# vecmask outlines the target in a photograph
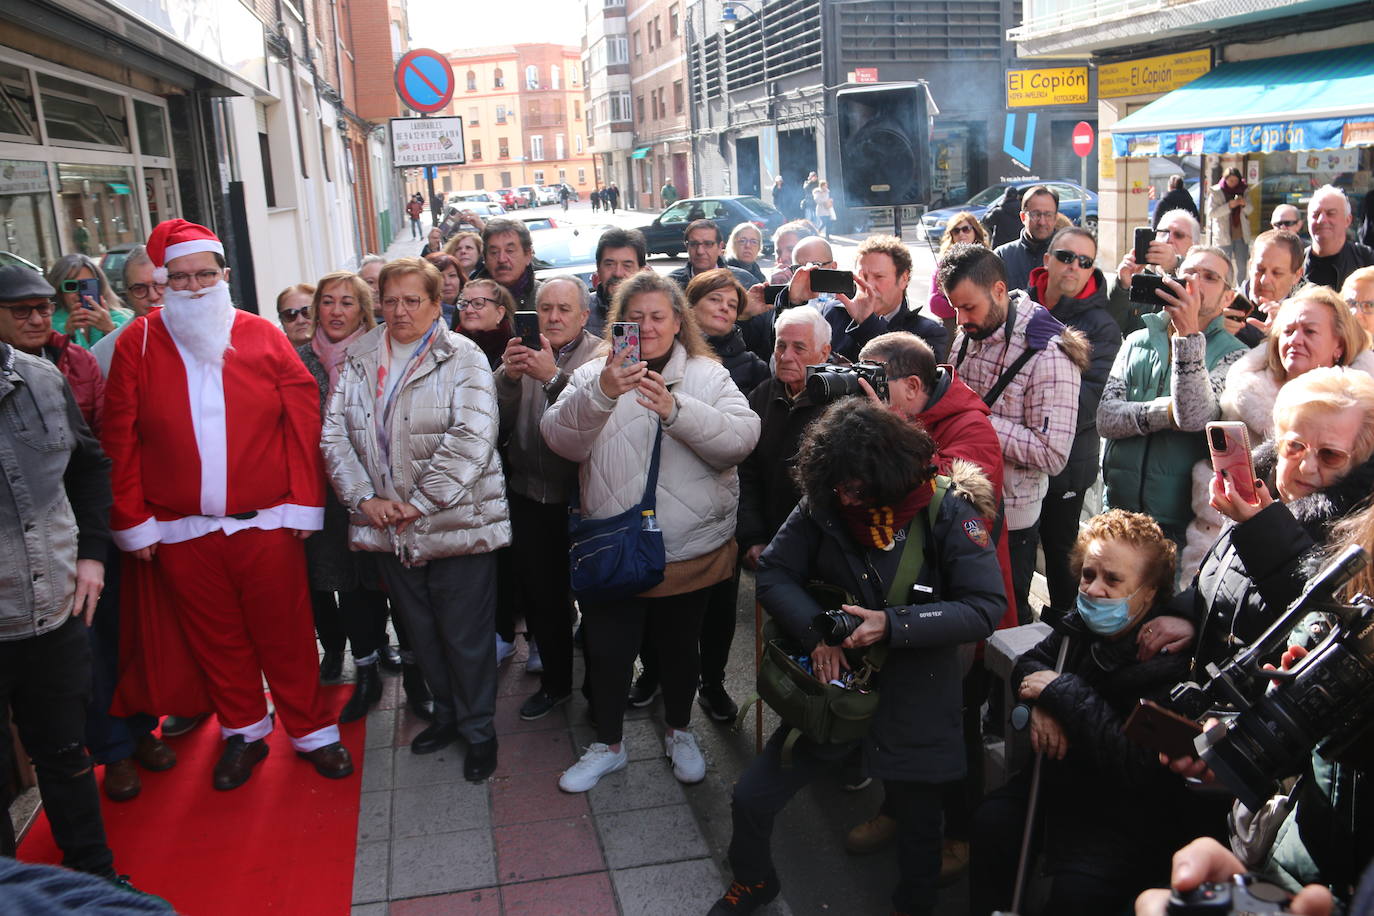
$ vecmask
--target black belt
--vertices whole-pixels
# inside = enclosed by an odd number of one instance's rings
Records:
[[[247,512],[232,514],[227,517],[242,521],[250,520],[256,517],[259,513],[255,510]]]

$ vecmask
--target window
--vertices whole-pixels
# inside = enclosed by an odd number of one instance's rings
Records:
[[[626,6],[625,0],[604,0],[604,8],[617,8]]]
[[[638,96],[635,101],[635,106],[637,110],[637,123],[643,124],[644,120],[644,111],[645,109],[643,96]],[[617,120],[613,113],[612,120]]]
[[[662,44],[660,21],[660,17],[656,17],[652,20],[651,27],[650,48],[653,49],[660,47]]]
[[[636,30],[633,34],[632,41],[633,49],[633,53],[636,58],[641,56],[641,30]]]
[[[500,186],[503,188],[509,188],[512,184],[512,173],[509,171],[502,171],[500,174]]]
[[[582,114],[581,103],[575,99],[573,102],[574,120],[582,120]]]
[[[468,126],[479,126],[479,107],[473,106],[468,108]]]
[[[609,115],[608,120],[614,122],[628,122],[632,120],[631,97],[629,91],[620,91],[609,96]]]
[[[566,158],[566,146],[565,135],[560,133],[555,136],[555,160],[562,160]]]
[[[477,90],[477,79],[475,71],[469,70],[466,74],[466,88],[469,92]]]
[[[680,30],[680,17],[678,4],[675,3],[670,6],[669,13],[670,39],[675,39],[679,36]]]
[[[561,88],[561,70],[559,64],[555,64],[550,67],[550,75],[551,79],[550,86],[552,89],[557,90]]]
[[[530,136],[530,159],[538,161],[545,159],[543,137],[539,135]]]
[[[480,161],[482,158],[481,142],[478,138],[471,141],[471,159],[475,161]]]
[[[327,138],[324,121],[322,120],[317,122],[319,130],[320,144],[320,156],[324,172],[324,177],[327,182],[332,182],[332,175],[329,162],[330,156],[330,147]]]
[[[262,164],[263,186],[266,206],[270,209],[277,206],[269,136],[265,131],[258,134],[261,160]]]
[[[582,134],[576,134],[574,137],[576,153],[580,155],[584,152],[584,144]]]
[[[485,190],[485,177],[481,172],[474,174],[474,190]]]
[[[579,65],[574,64],[569,67],[569,79],[570,85],[575,86],[579,85]]]
[[[525,75],[526,87],[530,90],[537,90],[540,88],[538,67],[534,65],[530,65],[526,67]]]
[[[586,172],[585,168],[577,168],[577,180],[579,185],[586,184]]]
[[[92,147],[114,147],[128,152],[130,147],[124,97],[40,73],[38,79],[44,118],[49,139],[56,144]]]
[[[502,104],[498,104],[496,107],[496,123],[501,124],[507,123],[507,108]]]
[[[0,62],[0,138],[34,143],[38,142],[35,108],[29,71]]]
[[[542,170],[534,170],[533,174],[534,178],[534,183],[539,186],[545,185],[545,172]]]
[[[498,139],[498,159],[509,159],[509,149],[508,138],[503,137]],[[506,180],[503,184],[510,184]]]
[[[171,157],[164,111],[161,107],[135,99],[134,103],[140,148],[142,155]]]
[[[674,113],[681,114],[684,110],[684,85],[682,80],[678,80],[673,83]]]
[[[500,68],[495,68],[493,72],[493,87],[499,89],[505,87],[503,72]]]
[[[611,65],[627,64],[629,60],[626,39],[622,36],[612,36],[607,38],[606,47],[607,63]]]

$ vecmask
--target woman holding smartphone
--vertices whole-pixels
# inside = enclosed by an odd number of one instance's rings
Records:
[[[738,495],[737,465],[750,453],[759,435],[759,420],[703,338],[679,286],[654,272],[642,272],[620,283],[607,320],[607,339],[638,337],[639,359],[628,362],[618,353],[589,361],[574,372],[569,383],[541,420],[541,431],[550,449],[579,465],[580,507],[585,518],[609,518],[638,505],[644,493],[654,442],[661,428],[660,467],[655,497],[667,562],[662,583],[639,595],[619,601],[580,600],[597,737],[578,763],[562,774],[559,785],[566,792],[587,792],[606,774],[624,768],[629,760],[621,732],[634,661],[639,650],[657,655],[664,699],[665,750],[681,783],[701,782],[706,766],[693,736],[687,730],[699,675],[698,636],[710,586],[731,577],[737,551],[733,538]],[[623,322],[633,323],[636,334],[627,334]]]
[[[133,318],[133,312],[125,307],[115,293],[99,265],[91,258],[82,254],[69,254],[58,259],[47,272],[46,279],[57,292],[55,299],[56,307],[52,319],[53,330],[71,337],[76,343],[88,349],[102,338]],[[98,296],[81,292],[81,285],[98,290]]]

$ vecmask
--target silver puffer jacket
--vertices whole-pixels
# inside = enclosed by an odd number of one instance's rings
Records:
[[[414,564],[441,557],[485,553],[509,544],[511,535],[503,472],[496,446],[499,418],[493,380],[486,357],[472,341],[444,330],[396,397],[390,434],[394,492],[386,492],[374,421],[378,362],[385,354],[382,325],[350,346],[323,423],[322,451],[330,478],[341,503],[354,510],[349,531],[352,548],[386,553],[395,549],[390,531],[370,528],[356,507],[374,493],[412,503],[423,514],[400,538]]]

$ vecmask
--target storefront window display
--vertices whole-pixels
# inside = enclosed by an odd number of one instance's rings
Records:
[[[124,167],[74,164],[58,164],[60,221],[62,236],[68,242],[68,249],[97,258],[110,248],[122,244],[137,244],[145,238],[141,220],[141,208],[134,192],[135,184],[133,169]]]
[[[53,249],[54,231],[47,164],[40,162],[0,159],[0,266],[6,266],[14,261],[4,256],[8,254],[44,268],[55,260],[61,253]]]

